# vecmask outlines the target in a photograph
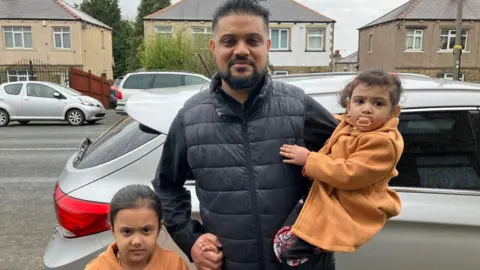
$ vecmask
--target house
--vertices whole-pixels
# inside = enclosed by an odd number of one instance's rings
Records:
[[[91,70],[92,74],[100,76],[104,73],[107,79],[113,79],[112,67],[113,63],[112,46],[112,28],[60,0],[0,0],[0,27],[1,31],[0,40],[0,81],[26,80],[34,72],[40,75],[24,64],[31,61],[35,62],[35,68],[42,65],[42,72],[46,73],[55,70],[58,74],[56,82],[65,84],[68,79],[68,67],[75,67],[86,71]]]
[[[274,74],[304,73],[332,71],[333,65],[333,45],[335,20],[329,18],[293,0],[258,0],[261,4],[268,8],[271,14],[269,29],[269,33],[272,44],[269,59]],[[194,38],[198,35],[210,35],[213,12],[222,0],[217,1],[207,0],[182,0],[166,8],[144,17],[145,38],[150,38],[160,35],[169,35],[181,31]]]
[[[359,29],[359,69],[364,70],[372,68],[380,68],[390,71],[419,73],[434,77],[452,79],[453,75],[454,62],[453,47],[455,43],[456,27],[457,1],[453,0],[412,0]],[[480,35],[480,1],[472,0],[464,0],[462,40],[463,50],[461,61],[461,79],[471,81],[480,79],[480,53],[479,49]]]
[[[334,71],[337,72],[353,72],[357,71],[358,65],[358,51],[340,59],[337,61],[335,61]]]

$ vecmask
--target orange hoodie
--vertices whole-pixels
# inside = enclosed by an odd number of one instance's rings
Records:
[[[162,249],[158,244],[149,262],[145,267],[144,270],[188,270],[188,268],[184,261],[176,254],[172,252]],[[92,260],[85,268],[85,270],[123,270],[123,267],[119,264],[115,253],[118,249],[116,241],[108,246],[107,250],[99,255],[96,259]]]
[[[398,175],[396,166],[402,154],[404,145],[402,137],[397,128],[399,121],[398,117],[389,120],[378,130],[363,133],[357,130],[346,120],[345,116],[339,116],[340,123],[325,146],[317,153],[312,153],[308,156],[304,171],[307,176],[314,180],[306,201],[292,229],[292,233],[309,243],[325,250],[337,252],[353,252],[367,242],[381,230],[388,219],[399,214],[401,209],[401,202],[397,193],[387,186],[391,178]]]

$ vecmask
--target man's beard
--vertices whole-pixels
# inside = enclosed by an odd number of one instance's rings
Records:
[[[240,90],[251,89],[255,87],[262,79],[266,72],[266,70],[259,71],[256,66],[254,61],[246,59],[235,58],[237,59],[232,60],[228,63],[226,71],[224,72],[219,71],[218,73],[221,78],[227,83],[232,90]],[[240,61],[252,67],[252,72],[249,76],[241,77],[233,77],[231,70],[233,66]],[[217,70],[221,70],[217,66]]]

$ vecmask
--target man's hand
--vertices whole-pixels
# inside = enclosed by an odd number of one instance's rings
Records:
[[[218,249],[222,247],[221,243],[215,235],[207,233],[200,236],[197,240],[193,246],[191,250],[191,256],[195,265],[198,270],[220,270],[222,266],[223,253]]]
[[[300,166],[304,166],[306,163],[307,158],[310,151],[306,148],[295,145],[283,145],[280,149],[280,154],[281,156],[288,158],[284,160],[284,163],[300,165]]]

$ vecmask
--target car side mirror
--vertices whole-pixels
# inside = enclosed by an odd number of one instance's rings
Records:
[[[63,97],[57,92],[56,91],[53,95],[55,98],[60,99]]]

